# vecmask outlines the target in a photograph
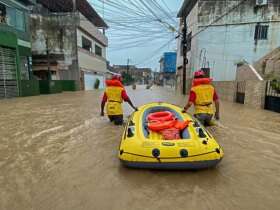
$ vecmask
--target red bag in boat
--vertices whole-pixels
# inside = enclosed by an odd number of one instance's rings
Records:
[[[163,136],[164,140],[172,140],[181,139],[180,134],[180,130],[175,128],[171,128],[163,130],[162,129],[161,133]]]

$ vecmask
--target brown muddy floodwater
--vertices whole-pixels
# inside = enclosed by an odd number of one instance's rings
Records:
[[[0,101],[0,210],[7,210],[143,210],[147,209],[158,210],[202,210],[206,209],[223,210],[273,210],[279,209],[280,196],[280,114],[262,110],[252,110],[233,103],[222,102],[221,122],[210,130],[225,150],[225,157],[218,167],[214,169],[199,171],[167,171],[133,170],[121,167],[117,157],[119,144],[122,132],[122,127],[116,127],[109,123],[106,118],[99,117],[99,103],[101,92],[90,91],[4,100]],[[151,101],[165,101],[181,105],[185,102],[184,98],[167,89],[155,88],[151,90],[146,90],[138,87],[135,91],[129,90],[129,94],[138,106]],[[125,105],[127,115],[132,110]]]

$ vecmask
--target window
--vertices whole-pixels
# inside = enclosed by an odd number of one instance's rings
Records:
[[[92,52],[92,42],[88,39],[82,36],[82,48],[90,52]]]
[[[8,25],[11,26],[15,27],[16,23],[16,10],[14,8],[6,7],[6,13],[7,11],[6,17],[7,21],[6,19]]]
[[[20,58],[20,65],[21,79],[24,80],[29,80],[29,70],[28,61],[28,57],[23,56],[21,57]]]
[[[18,30],[25,31],[25,19],[24,12],[19,10],[16,10],[16,25],[15,25]]]
[[[95,54],[99,56],[102,56],[102,48],[97,45],[95,45]]]
[[[25,31],[25,14],[23,11],[15,9],[16,8],[7,7],[4,5],[0,4],[0,23],[5,23],[9,25],[10,26],[14,27],[18,30],[23,31]]]
[[[267,40],[268,38],[268,27],[270,26],[266,25],[263,25],[257,24],[255,28],[255,31],[254,40]]]

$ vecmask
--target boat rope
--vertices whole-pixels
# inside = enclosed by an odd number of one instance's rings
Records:
[[[201,156],[213,153],[217,153],[216,149],[215,151],[207,152],[208,153],[203,153],[195,155],[193,155],[186,157],[163,157],[159,158],[153,157],[151,156],[141,155],[133,153],[127,152],[124,151],[123,154],[127,154],[141,157],[152,158],[154,159],[155,158],[160,161],[160,159],[184,159],[188,158],[193,157]]]

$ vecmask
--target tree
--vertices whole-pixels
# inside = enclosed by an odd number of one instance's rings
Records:
[[[131,75],[125,72],[122,73],[123,83],[125,85],[130,85],[135,82],[134,81],[134,80]]]

